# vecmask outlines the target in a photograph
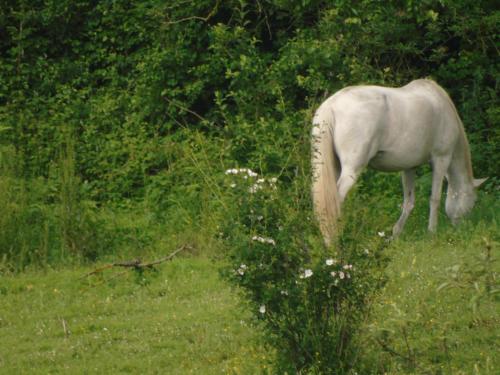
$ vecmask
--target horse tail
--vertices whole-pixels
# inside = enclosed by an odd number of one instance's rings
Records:
[[[336,233],[337,222],[340,215],[340,203],[337,188],[337,181],[339,173],[338,168],[339,163],[336,154],[333,136],[335,121],[334,113],[332,108],[324,103],[316,112],[313,120],[312,141],[312,170],[313,174],[312,189],[312,195],[315,214],[319,222],[320,228],[326,244],[329,245]]]

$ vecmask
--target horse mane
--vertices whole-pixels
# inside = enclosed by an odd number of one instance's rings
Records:
[[[421,80],[430,83],[441,95],[445,99],[453,113],[456,119],[456,122],[459,129],[460,139],[459,139],[465,159],[466,166],[469,177],[473,180],[473,174],[471,156],[470,148],[465,131],[463,123],[454,104],[449,95],[445,90],[432,79],[423,79]]]

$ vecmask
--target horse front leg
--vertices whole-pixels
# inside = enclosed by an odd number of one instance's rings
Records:
[[[392,233],[393,233],[393,237],[397,237],[401,233],[408,218],[410,214],[414,207],[415,199],[415,169],[410,169],[402,172],[403,197],[402,212],[400,217],[396,224],[394,225]]]
[[[438,218],[438,214],[442,191],[443,180],[447,170],[450,163],[450,157],[440,157],[432,160],[432,166],[433,170],[432,177],[432,189],[430,201],[430,210],[428,230],[431,232],[435,232],[437,228]]]

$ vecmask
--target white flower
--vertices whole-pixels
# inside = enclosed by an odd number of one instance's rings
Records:
[[[259,184],[261,184],[265,182],[265,179],[263,178],[259,178],[256,182]]]
[[[382,238],[385,237],[385,232],[383,231],[379,232],[378,231],[378,236]]]
[[[241,264],[237,271],[238,274],[242,276],[244,275],[247,268],[247,267],[245,264]]]
[[[313,275],[313,271],[311,269],[307,269],[303,271],[305,272],[299,276],[302,279],[311,277]]]
[[[364,253],[367,255],[369,255],[369,250],[368,249],[364,249]]]
[[[343,271],[339,271],[339,277],[340,279],[344,279],[345,275]]]
[[[276,243],[275,242],[272,238],[267,238],[259,236],[254,236],[253,235],[252,240],[255,241],[266,244],[270,244],[274,246],[275,246]]]
[[[262,189],[262,186],[258,184],[256,184],[252,185],[249,189],[249,192],[253,194]]]
[[[343,269],[348,270],[348,269],[352,269],[354,267],[351,265],[345,265],[344,264]]]
[[[330,273],[332,277],[335,277],[337,273],[334,271],[333,271]]]
[[[282,295],[288,296],[288,292],[285,290],[281,290],[280,293]]]
[[[259,309],[259,311],[261,314],[265,314],[266,312],[266,307],[265,305],[261,305]]]
[[[346,273],[346,277],[349,278],[350,278],[350,274],[348,273]]]
[[[236,184],[235,183],[231,183],[230,186],[231,188],[235,188],[236,186]]]
[[[326,265],[330,266],[336,263],[336,261],[334,259],[330,258],[328,260],[327,258],[325,262],[326,264]]]
[[[238,170],[236,169],[229,169],[225,171],[226,176],[227,175],[232,174],[237,174],[238,172]]]
[[[270,182],[274,184],[275,183],[277,182],[277,178],[275,177],[274,177],[270,179]]]
[[[257,173],[252,171],[253,170],[248,169],[247,172],[248,176],[251,177],[257,177],[258,175]]]

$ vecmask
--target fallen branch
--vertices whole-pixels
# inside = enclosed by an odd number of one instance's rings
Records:
[[[115,262],[104,266],[94,270],[82,276],[81,279],[85,278],[103,271],[110,268],[117,267],[133,268],[136,270],[148,268],[154,267],[152,266],[168,261],[172,259],[180,252],[187,249],[190,249],[191,247],[187,245],[183,245],[177,249],[169,255],[151,262],[144,263],[139,259],[129,261],[119,262]]]
[[[391,348],[385,343],[381,340],[376,338],[376,342],[381,346],[383,350],[390,354],[390,355],[399,357],[403,359],[412,367],[421,371],[422,374],[431,374],[430,370],[425,369],[416,363],[415,359],[407,356],[398,352]]]

